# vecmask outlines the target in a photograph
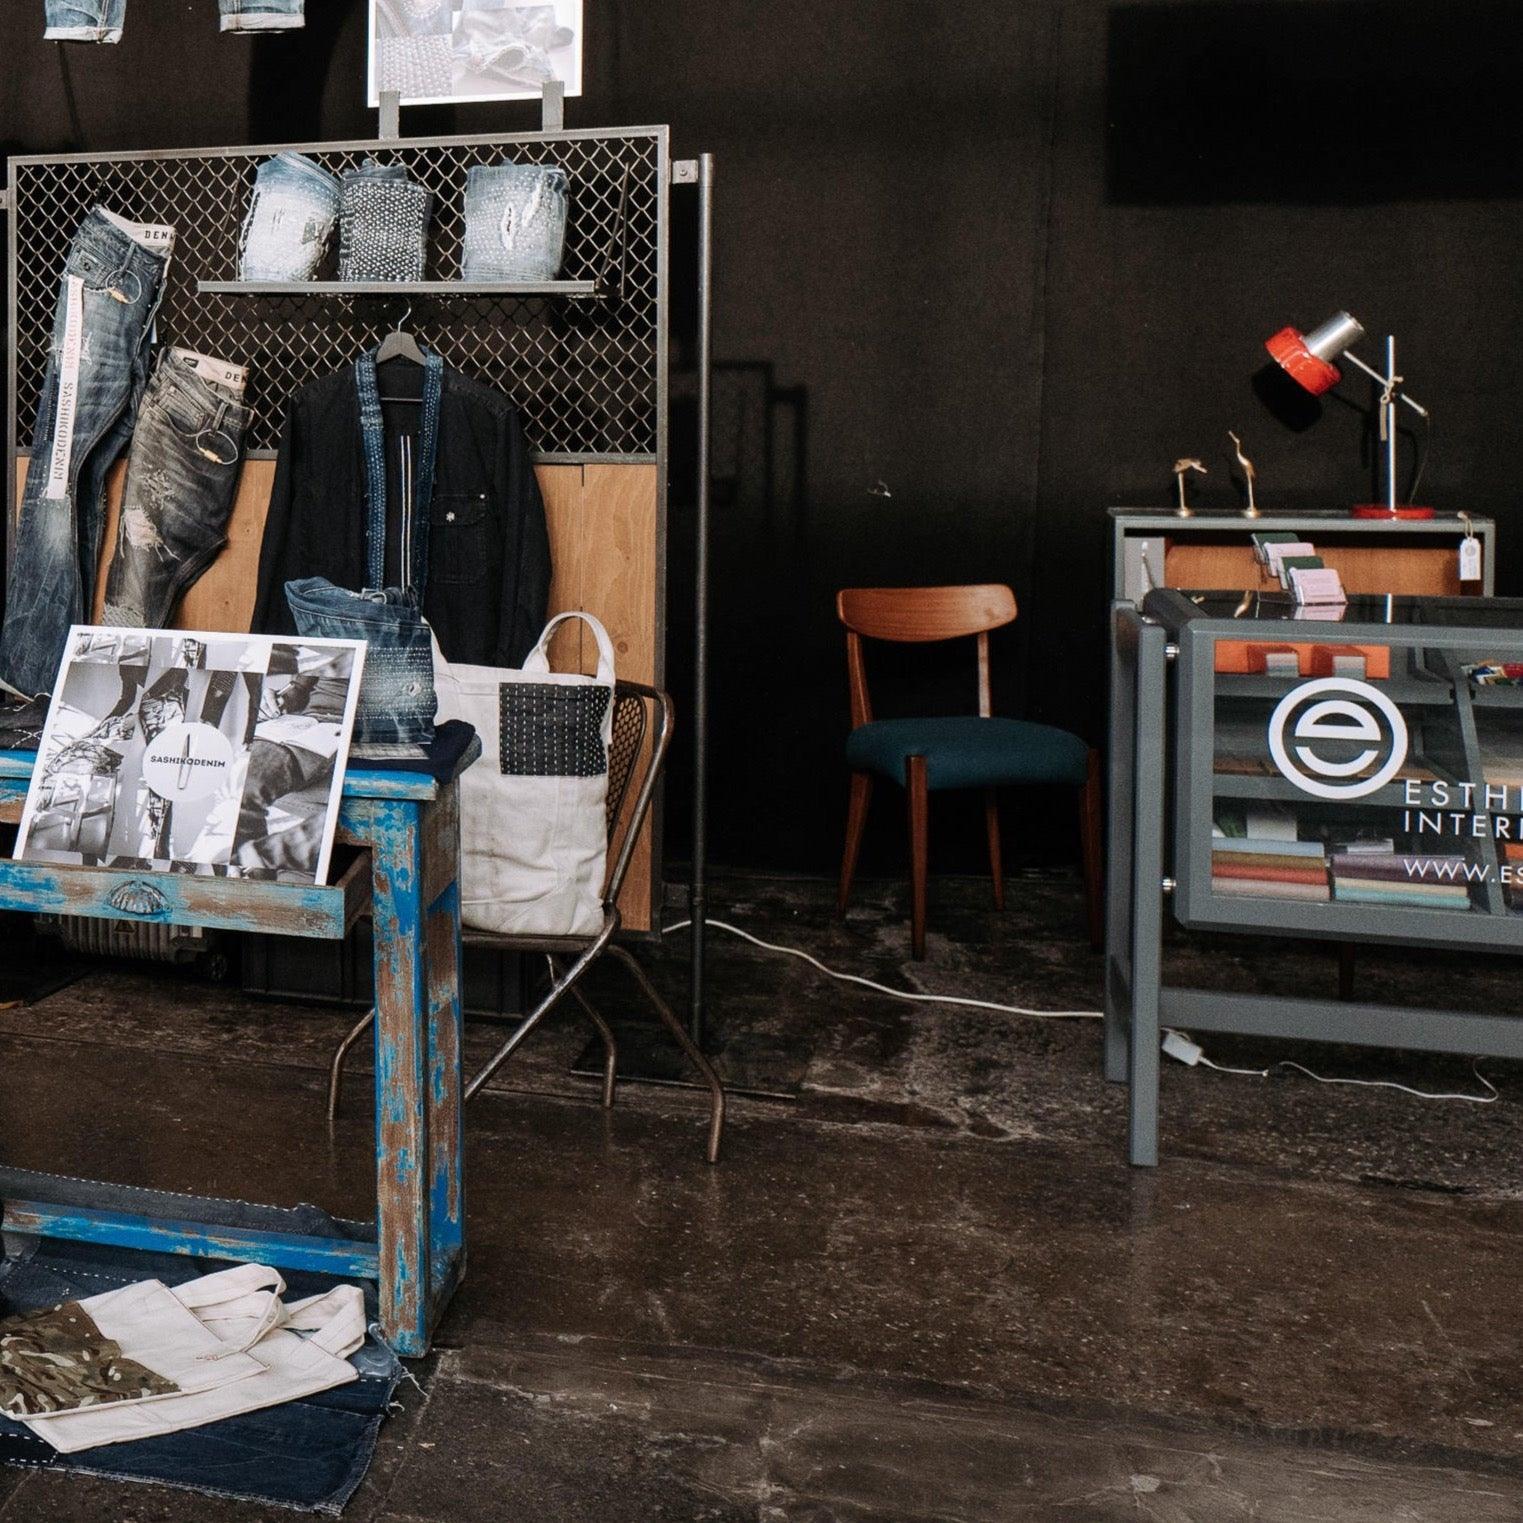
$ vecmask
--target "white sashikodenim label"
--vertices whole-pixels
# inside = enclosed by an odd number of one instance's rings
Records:
[[[1461,541],[1459,552],[1459,580],[1464,581],[1478,581],[1482,579],[1482,556],[1480,540],[1471,534]]]
[[[191,350],[176,347],[172,352],[174,364],[197,375],[208,382],[241,393],[245,388],[248,374],[247,367],[235,365]]]
[[[69,274],[66,278],[64,333],[60,358],[60,379],[54,423],[53,443],[44,495],[48,500],[64,500],[68,495],[73,442],[72,437],[77,411],[84,328],[84,283],[81,277]]]

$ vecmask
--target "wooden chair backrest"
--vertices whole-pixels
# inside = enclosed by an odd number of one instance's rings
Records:
[[[903,643],[926,643],[971,636],[977,637],[978,711],[983,718],[992,715],[988,631],[1012,623],[1018,614],[1014,592],[1004,584],[980,584],[965,586],[842,589],[837,595],[837,614],[846,629],[852,727],[869,722],[872,716],[862,645],[863,637]]]

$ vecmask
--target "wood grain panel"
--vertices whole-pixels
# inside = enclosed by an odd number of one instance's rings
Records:
[[[541,465],[535,469],[544,503],[552,566],[552,576],[547,615],[580,608],[590,539],[583,531],[584,467],[577,465]],[[549,649],[551,670],[572,671],[581,670],[583,626],[577,620],[557,630]]]
[[[1352,594],[1384,594],[1446,596],[1479,593],[1481,582],[1459,582],[1457,545],[1378,546],[1318,545],[1317,552],[1328,566],[1338,570],[1346,590]],[[1259,563],[1251,546],[1180,542],[1166,546],[1164,575],[1168,586],[1202,590],[1274,589],[1279,584]]]
[[[658,476],[654,465],[588,465],[582,512],[585,532],[589,538],[582,606],[603,621],[613,642],[618,674],[632,680],[653,684],[657,670],[658,522]],[[626,927],[649,930],[660,897],[656,880],[660,869],[654,849],[656,821],[653,813],[637,843],[619,905]],[[613,848],[616,852],[623,836],[622,823],[615,833]],[[591,641],[584,648],[584,661],[588,660]],[[640,766],[648,759],[648,742]]]
[[[659,668],[660,568],[658,474],[655,466],[639,464],[572,465],[548,464],[535,468],[545,505],[553,571],[548,613],[587,610],[602,620],[614,644],[619,675],[652,683]],[[274,477],[274,461],[250,460],[244,464],[225,549],[183,600],[174,627],[237,632],[248,630],[256,587],[260,544]],[[652,820],[637,849],[620,903],[627,927],[646,930],[652,925],[652,906],[660,900],[653,877],[658,870]],[[117,525],[126,466],[120,461],[107,477],[107,521],[92,613],[98,619]],[[596,651],[578,623],[558,633],[550,651],[553,669],[595,671]],[[17,501],[24,491],[27,459],[17,462]]]

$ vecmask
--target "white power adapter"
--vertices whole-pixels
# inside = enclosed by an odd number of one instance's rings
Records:
[[[1173,1030],[1167,1030],[1164,1035],[1162,1043],[1162,1052],[1187,1066],[1196,1066],[1204,1056],[1202,1047],[1192,1041],[1183,1033]]]

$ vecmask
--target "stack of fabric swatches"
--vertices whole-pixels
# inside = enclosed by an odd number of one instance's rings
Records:
[[[1213,891],[1224,894],[1326,903],[1330,897],[1327,862],[1321,842],[1246,837],[1218,837],[1213,840],[1212,873]]]
[[[1349,852],[1335,854],[1331,860],[1335,901],[1430,909],[1463,910],[1471,907],[1464,856],[1422,855],[1392,852],[1387,853]]]

